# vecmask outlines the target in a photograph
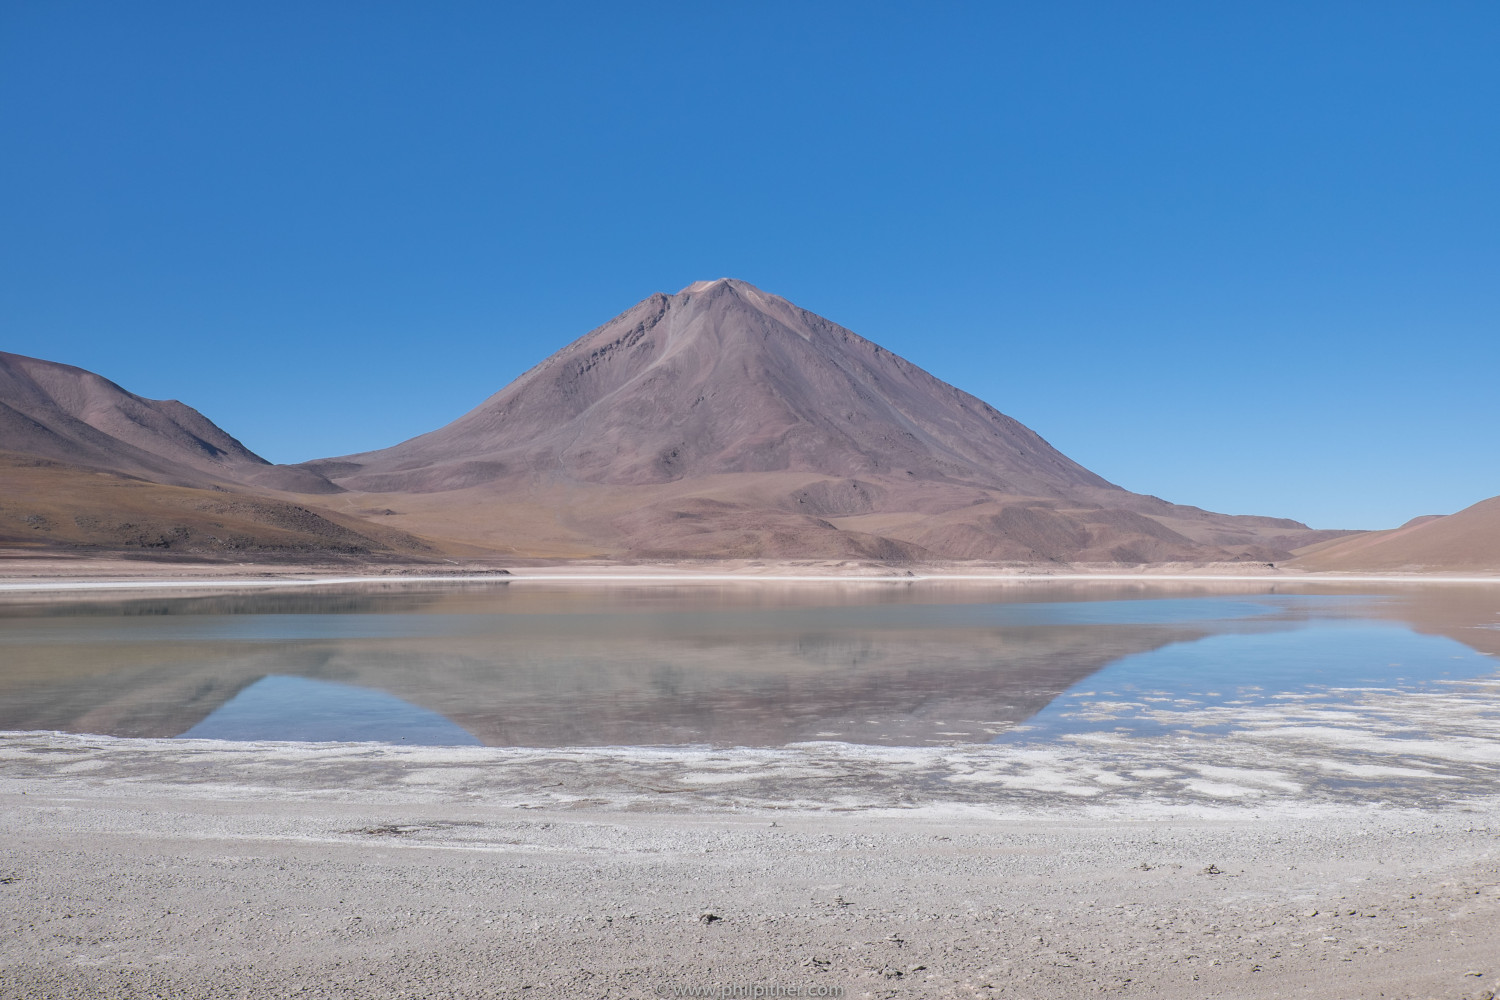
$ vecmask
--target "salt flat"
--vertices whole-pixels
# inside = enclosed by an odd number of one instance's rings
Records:
[[[1440,806],[1365,805],[1330,794],[1318,801],[1262,783],[1258,794],[1218,797],[1209,779],[1243,787],[1243,774],[1203,772],[1203,787],[1162,774],[1091,783],[1118,794],[1070,796],[1085,754],[1022,762],[1036,782],[1001,788],[941,779],[963,773],[955,752],[820,745],[760,751],[590,749],[569,751],[197,743],[10,733],[0,745],[3,996],[282,997],[642,997],[688,988],[761,984],[843,988],[848,996],[1487,997],[1500,966],[1500,796],[1455,797]]]
[[[1488,997],[1500,965],[1500,689],[1486,658],[1496,652],[1492,590],[1421,585],[1358,604],[1388,617],[1338,625],[1355,603],[1318,604],[1326,632],[1282,630],[1307,602],[1277,593],[1208,602],[1228,641],[1274,644],[1301,635],[1343,642],[1355,626],[1408,621],[1410,641],[1463,670],[1398,688],[1337,682],[1188,698],[1158,691],[1151,672],[1091,672],[998,741],[876,746],[833,741],[751,745],[450,746],[126,738],[39,731],[0,732],[0,997],[645,997],[760,986],[857,997]],[[12,672],[32,648],[42,666],[75,663],[84,678],[137,629],[172,629],[170,673],[191,678],[203,638],[261,634],[227,628],[256,618],[211,604],[192,614],[13,617]],[[513,655],[557,603],[540,582],[456,593],[449,617],[398,629],[357,603],[294,619],[374,636],[396,664],[432,630],[487,646],[491,632],[461,638],[500,591],[518,613],[500,617]],[[933,605],[868,602],[858,594],[819,611],[817,629],[880,622],[888,643]],[[1089,629],[1118,629],[1121,609],[1090,584],[1086,601],[1047,606]],[[616,654],[641,639],[624,613],[599,619]],[[730,644],[754,651],[760,612],[747,612]],[[371,670],[380,648],[361,639],[341,656]],[[1152,640],[1124,657],[1175,655],[1191,646]],[[946,629],[970,620],[975,605],[941,605]],[[1001,604],[983,613],[1002,623],[1038,615]],[[1140,601],[1131,628],[1161,627]],[[426,669],[414,698],[441,676]],[[767,635],[787,632],[784,607]],[[1221,593],[1211,580],[1186,592]],[[522,685],[504,686],[511,710]]]

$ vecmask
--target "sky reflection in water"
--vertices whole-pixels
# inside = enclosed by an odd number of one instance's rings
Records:
[[[1224,712],[1205,713],[1205,709],[1239,708],[1244,715],[1294,697],[1300,703],[1348,704],[1362,692],[1423,691],[1445,681],[1473,679],[1496,673],[1496,660],[1451,639],[1420,634],[1397,625],[1342,621],[1321,621],[1283,631],[1220,634],[1123,657],[1070,688],[1025,723],[996,738],[995,742],[1043,742],[1074,734],[1100,732],[1155,736],[1176,732],[1227,732]]]
[[[183,734],[181,738],[255,741],[380,742],[438,746],[481,746],[481,740],[443,716],[385,693],[351,685],[286,676],[269,676],[255,682]]]
[[[1500,593],[1493,589],[1372,593],[1205,593],[1030,587],[984,591],[975,588],[731,589],[649,588],[551,592],[506,588],[452,592],[197,598],[0,608],[0,730],[40,729],[128,736],[506,746],[659,745],[777,746],[814,739],[901,746],[1045,742],[1103,734],[1222,733],[1281,704],[1351,706],[1374,690],[1416,692],[1453,680],[1494,675],[1497,661],[1452,637],[1493,652]]]

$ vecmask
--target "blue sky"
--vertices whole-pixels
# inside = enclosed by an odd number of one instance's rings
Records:
[[[1076,460],[1125,487],[1217,510],[1296,517],[1318,526],[1381,527],[1500,494],[1500,5],[1485,3],[624,4],[136,3],[0,0],[0,348],[89,367],[142,394],[188,401],[273,461],[294,461],[384,446],[448,422],[558,348],[652,292],[724,275],[741,277],[854,329],[1027,423]]]

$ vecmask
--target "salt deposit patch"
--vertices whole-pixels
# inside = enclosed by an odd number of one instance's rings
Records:
[[[734,773],[690,772],[679,775],[677,780],[690,785],[729,784],[764,779],[776,776],[776,772],[768,771],[751,771]]]
[[[451,785],[480,780],[488,774],[484,769],[458,766],[451,766],[413,771],[403,777],[404,783],[416,785]]]
[[[101,789],[127,798],[135,785],[178,779],[191,797],[247,799],[299,796],[353,801],[407,795],[415,802],[450,796],[522,809],[572,804],[593,809],[713,810],[718,809],[978,809],[1005,814],[1072,803],[1128,804],[1133,811],[1255,802],[1255,808],[1302,809],[1318,803],[1371,802],[1421,808],[1500,792],[1500,683],[1487,679],[1418,692],[1364,691],[1353,702],[1331,709],[1317,691],[1251,706],[1204,705],[1191,710],[1198,720],[1224,728],[1218,735],[1187,727],[1147,737],[1125,731],[1087,731],[1050,744],[1016,742],[953,747],[873,747],[823,741],[779,748],[621,747],[544,749],[134,740],[69,736],[53,733],[0,734],[0,789],[25,789],[29,781],[46,780],[55,788]]]
[[[1184,788],[1192,792],[1214,798],[1240,798],[1265,794],[1264,789],[1254,788],[1198,779],[1187,779],[1181,782]]]
[[[1205,778],[1221,782],[1234,782],[1244,785],[1257,786],[1295,793],[1301,791],[1303,787],[1301,783],[1291,780],[1281,773],[1276,771],[1238,768],[1200,764],[1193,767],[1196,772]]]
[[[1427,769],[1386,765],[1360,764],[1335,760],[1322,760],[1315,762],[1322,770],[1336,772],[1367,779],[1393,778],[1418,778],[1432,780],[1458,780],[1456,776],[1443,774]]]

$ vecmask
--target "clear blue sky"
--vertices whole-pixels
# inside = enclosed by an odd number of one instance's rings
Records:
[[[454,419],[545,356],[648,294],[723,275],[741,277],[856,330],[1027,423],[1072,457],[1126,487],[1213,509],[1297,517],[1319,526],[1379,527],[1500,493],[1500,3],[688,3],[96,2],[0,0],[0,347],[94,369],[142,395],[186,400],[273,461],[296,461],[388,445]]]

